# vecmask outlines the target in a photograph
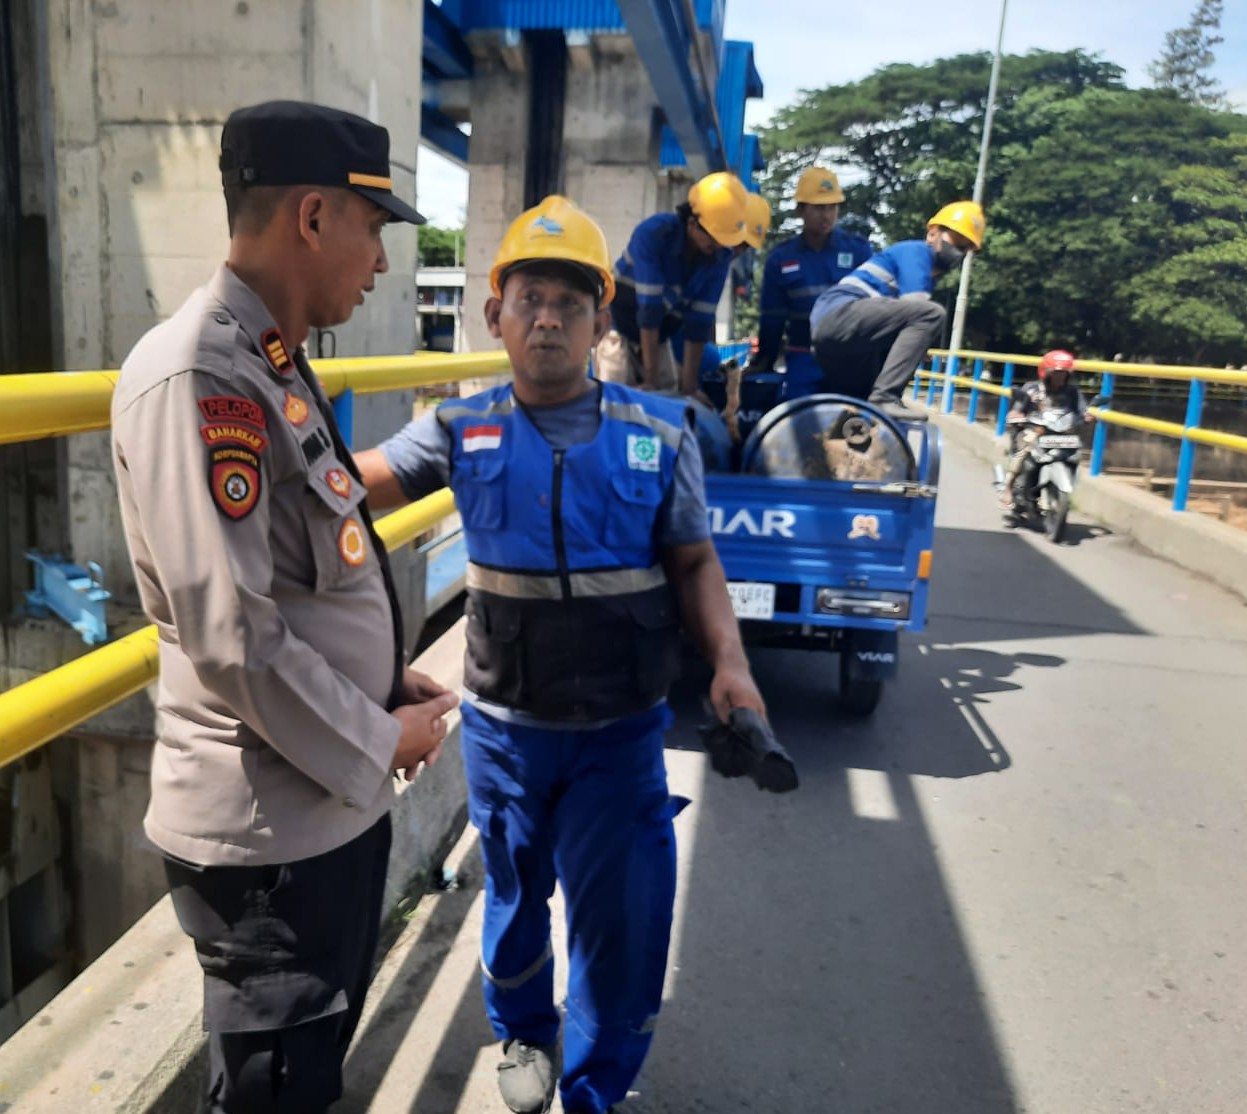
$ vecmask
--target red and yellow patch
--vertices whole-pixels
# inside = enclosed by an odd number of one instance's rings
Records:
[[[365,532],[360,522],[352,518],[346,520],[339,531],[338,540],[339,551],[346,564],[353,567],[357,567],[363,564],[367,555],[366,537]]]
[[[212,496],[219,510],[231,519],[238,520],[243,518],[254,509],[261,490],[261,474],[259,457],[254,452],[239,446],[228,445],[215,448],[209,453],[209,477]]]
[[[252,400],[236,396],[211,396],[199,400],[198,404],[205,419],[211,422],[243,422],[264,430],[267,425],[266,415],[262,407]]]
[[[271,328],[261,336],[261,344],[264,354],[275,370],[284,375],[288,374],[292,371],[294,364],[278,329]]]
[[[307,421],[310,411],[307,402],[295,394],[287,392],[284,403],[284,415],[293,425],[300,426]]]
[[[340,469],[334,468],[328,470],[325,474],[326,481],[333,492],[344,498],[349,496],[351,489],[351,480],[347,473]]]
[[[218,423],[201,426],[201,438],[210,446],[225,443],[245,445],[257,453],[263,452],[268,443],[267,438],[248,426],[236,423]]]

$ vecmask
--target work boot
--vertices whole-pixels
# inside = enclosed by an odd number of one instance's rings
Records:
[[[502,1050],[504,1058],[498,1066],[498,1083],[500,1092],[508,1108],[516,1114],[544,1114],[550,1109],[560,1070],[558,1044],[536,1044],[514,1038],[503,1042]]]

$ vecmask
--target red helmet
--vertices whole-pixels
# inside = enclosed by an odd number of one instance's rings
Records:
[[[1069,352],[1065,350],[1051,350],[1043,355],[1038,366],[1039,379],[1044,380],[1050,371],[1063,371],[1071,375],[1075,369],[1075,357]]]

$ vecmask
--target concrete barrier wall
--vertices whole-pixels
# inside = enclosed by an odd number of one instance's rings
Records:
[[[204,1062],[204,1040],[201,1025],[202,979],[190,942],[181,932],[167,895],[0,1048],[0,1109],[30,1114],[104,1114],[198,1114]],[[459,718],[456,712],[440,760],[403,791],[393,812],[394,836],[385,901],[386,916],[397,919],[410,908],[411,898],[422,894],[466,825],[466,789],[459,752]],[[456,690],[461,685],[464,641],[462,620],[417,659],[416,667]]]

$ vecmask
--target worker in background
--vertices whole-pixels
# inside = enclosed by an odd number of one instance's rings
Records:
[[[604,236],[595,221],[565,198],[552,196],[515,219],[495,257],[485,319],[510,356],[514,382],[444,403],[357,460],[373,506],[414,500],[449,484],[463,519],[469,558],[462,748],[471,820],[479,831],[486,874],[482,981],[488,1016],[503,1048],[497,1081],[505,1103],[516,1114],[547,1112],[558,1083],[565,1114],[603,1114],[625,1098],[649,1047],[662,996],[675,889],[674,818],[687,802],[668,793],[662,739],[672,720],[665,697],[679,665],[681,624],[714,668],[709,697],[719,721],[728,721],[734,708],[765,712],[746,658],[707,521],[701,459],[688,408],[679,401],[586,376],[588,354],[608,329],[615,282]],[[568,983],[561,1049],[548,906],[557,880],[567,901]]]
[[[786,369],[785,398],[798,398],[822,390],[822,373],[810,349],[810,313],[819,295],[872,256],[868,241],[838,227],[839,206],[846,198],[833,171],[814,165],[801,172],[795,191],[796,215],[802,222],[802,233],[776,245],[767,256],[762,279],[758,349],[745,374],[773,371],[782,347]]]
[[[982,207],[972,201],[957,201],[943,207],[929,220],[925,239],[899,242],[877,253],[819,296],[810,315],[815,359],[823,373],[825,389],[875,403],[896,418],[916,420],[920,413],[905,405],[901,393],[942,331],[946,310],[930,298],[937,278],[960,267],[967,253],[981,248],[985,229]]]
[[[745,243],[748,223],[747,192],[738,177],[723,171],[704,176],[689,189],[688,199],[673,212],[653,215],[637,225],[613,272],[617,294],[610,308],[613,323],[594,353],[595,375],[604,380],[658,391],[676,389],[687,396],[696,393],[703,346],[713,338],[717,306],[734,257],[734,249]],[[668,340],[681,329],[685,339],[682,361],[677,365]]]

